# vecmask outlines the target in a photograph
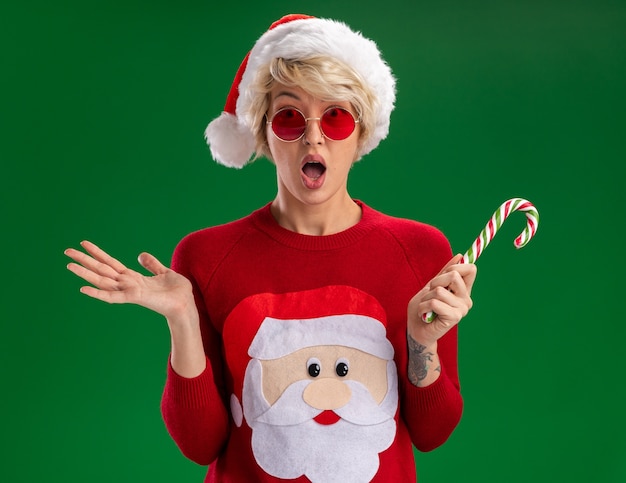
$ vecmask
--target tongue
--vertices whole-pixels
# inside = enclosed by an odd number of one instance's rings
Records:
[[[315,179],[319,178],[325,171],[325,167],[320,163],[306,163],[303,168],[303,171],[306,176],[310,178]]]

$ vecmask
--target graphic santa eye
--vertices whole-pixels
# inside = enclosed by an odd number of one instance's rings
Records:
[[[319,375],[321,371],[321,365],[320,361],[316,358],[310,358],[307,362],[307,368],[308,374],[312,377],[316,378],[315,377],[319,376]]]
[[[342,359],[338,359],[335,366],[335,370],[336,374],[340,377],[344,377],[348,374],[349,368],[349,363],[347,359],[341,358]]]

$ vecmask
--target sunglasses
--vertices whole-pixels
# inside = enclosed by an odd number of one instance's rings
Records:
[[[306,118],[304,114],[296,108],[288,107],[277,111],[268,122],[275,136],[279,139],[286,142],[296,142],[304,136],[308,121],[319,121],[322,134],[327,138],[335,141],[344,140],[352,134],[356,125],[360,121],[354,118],[353,114],[348,110],[340,107],[330,107],[318,118]]]

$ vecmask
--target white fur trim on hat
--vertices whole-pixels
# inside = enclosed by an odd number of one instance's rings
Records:
[[[392,360],[394,353],[393,347],[386,337],[386,330],[384,325],[374,318],[362,315],[347,314],[299,320],[299,319],[284,320],[266,317],[263,322],[249,348],[248,354],[253,358],[262,359],[277,359],[306,347],[337,345],[355,348],[385,360]]]
[[[389,67],[383,59],[377,46],[373,41],[352,30],[345,24],[335,20],[315,18],[300,18],[280,24],[263,34],[256,43],[242,66],[243,72],[238,86],[234,86],[229,97],[236,96],[236,110],[230,113],[234,120],[223,114],[209,124],[204,134],[216,161],[227,166],[241,168],[248,162],[254,153],[255,143],[253,132],[251,107],[254,95],[248,90],[259,69],[266,66],[275,58],[284,58],[292,60],[304,59],[319,55],[326,55],[337,59],[352,68],[361,78],[375,97],[374,114],[374,128],[358,153],[359,158],[373,150],[387,135],[389,130],[390,115],[395,103],[395,80]]]

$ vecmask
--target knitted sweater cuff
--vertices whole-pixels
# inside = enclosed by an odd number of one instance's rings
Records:
[[[415,408],[419,411],[427,411],[440,410],[445,407],[462,407],[462,399],[459,389],[447,376],[443,370],[439,378],[433,383],[425,387],[417,387],[410,383],[408,384],[408,388],[406,396],[407,407]]]
[[[185,408],[192,409],[204,407],[211,404],[216,394],[216,388],[213,376],[213,372],[210,363],[207,357],[205,370],[198,376],[191,378],[187,378],[180,375],[172,368],[171,355],[168,359],[167,378],[164,391],[166,399],[171,403]]]

